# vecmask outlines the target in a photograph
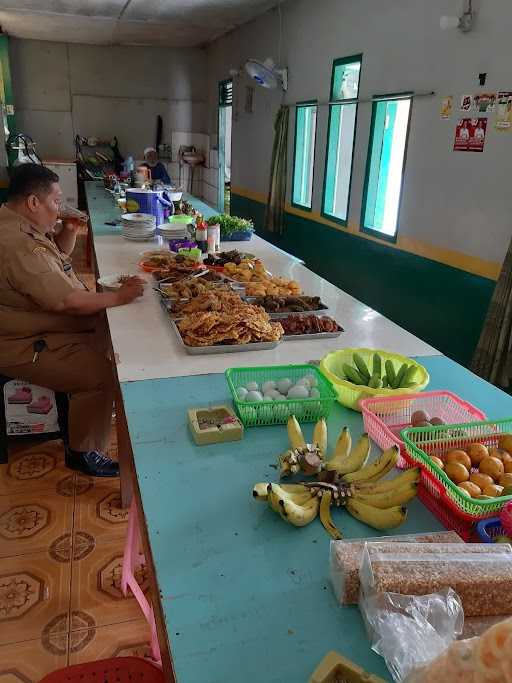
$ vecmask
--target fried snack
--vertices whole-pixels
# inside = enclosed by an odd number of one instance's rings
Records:
[[[265,342],[278,341],[283,334],[282,326],[277,322],[271,322],[268,316],[262,308],[250,305],[240,300],[234,303],[234,307],[228,309],[224,306],[221,311],[195,313],[186,317],[177,324],[185,344],[192,346],[208,346],[220,344],[247,344],[253,342]]]
[[[224,267],[224,271],[227,276],[246,285],[246,294],[249,296],[264,296],[269,295],[282,296],[297,295],[301,293],[300,285],[295,281],[280,277],[275,277],[265,269],[263,262],[257,259],[253,261],[248,259],[242,259],[239,265],[232,263],[226,263]]]
[[[184,316],[205,311],[214,312],[224,310],[235,311],[243,305],[241,298],[233,292],[223,290],[219,291],[211,290],[188,300],[176,301],[173,306],[172,313],[178,316]]]
[[[331,333],[343,331],[343,328],[334,320],[327,316],[305,315],[290,315],[280,321],[284,330],[285,335],[319,334],[320,333]]]
[[[231,288],[226,284],[218,284],[214,282],[203,281],[203,277],[178,281],[173,283],[160,283],[160,289],[167,298],[180,299],[190,299],[205,294],[210,291],[221,292],[232,292]]]

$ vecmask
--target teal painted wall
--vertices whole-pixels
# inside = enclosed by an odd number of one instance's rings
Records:
[[[261,203],[233,194],[231,214],[252,219],[259,235],[303,260],[310,269],[435,347],[448,356],[465,365],[469,364],[480,333],[495,285],[494,281],[375,242],[354,236],[313,221],[286,213],[286,233],[280,237],[262,230],[265,208]]]

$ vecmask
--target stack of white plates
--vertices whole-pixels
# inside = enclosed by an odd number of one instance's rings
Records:
[[[179,239],[185,239],[189,237],[189,233],[186,225],[182,223],[177,223],[173,224],[169,223],[162,223],[158,228],[159,233],[166,239],[172,240]]]
[[[156,220],[154,216],[150,214],[136,213],[128,213],[122,215],[122,235],[125,239],[137,241],[142,241],[152,239],[155,233],[156,227]]]

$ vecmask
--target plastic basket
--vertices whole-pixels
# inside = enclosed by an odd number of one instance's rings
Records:
[[[493,543],[496,536],[506,535],[501,523],[501,518],[495,517],[489,519],[483,520],[477,523],[476,528],[476,532],[480,541],[486,543]]]
[[[325,656],[309,679],[309,683],[385,683],[384,680],[376,675],[370,674],[346,658],[336,652],[332,651]]]
[[[512,433],[512,418],[501,420],[466,423],[453,425],[444,425],[404,429],[401,433],[407,452],[413,466],[420,465],[423,471],[430,473],[435,480],[439,483],[444,494],[444,503],[453,510],[457,516],[473,524],[482,519],[491,517],[501,510],[504,504],[512,499],[512,495],[486,500],[473,499],[463,493],[455,483],[450,480],[443,470],[433,463],[429,456],[437,455],[442,456],[448,451],[454,449],[464,449],[472,443],[478,442],[490,447],[498,447],[499,435]]]
[[[398,396],[385,396],[363,399],[360,403],[366,432],[383,451],[396,444],[400,449],[400,455],[397,467],[404,468],[408,466],[404,456],[405,446],[400,436],[401,430],[410,426],[412,414],[419,410],[425,411],[432,417],[439,417],[447,424],[457,424],[485,420],[487,416],[481,411],[449,391],[436,391],[419,394],[409,394]]]
[[[245,427],[274,425],[286,423],[290,415],[295,415],[299,422],[313,422],[322,417],[327,418],[336,399],[336,394],[329,383],[316,366],[305,364],[303,365],[289,365],[277,366],[233,368],[226,370],[226,378],[233,400],[237,414]],[[248,402],[240,401],[236,392],[237,388],[250,382],[256,382],[260,385],[267,381],[288,378],[294,383],[307,374],[313,374],[317,380],[320,397],[316,398],[254,402]]]
[[[418,384],[414,392],[423,391],[429,382],[430,378],[426,369],[416,361],[401,355],[381,350],[364,348],[349,348],[329,353],[321,360],[320,367],[321,372],[329,379],[338,395],[338,400],[342,405],[357,411],[361,410],[360,403],[361,399],[378,396],[394,396],[412,393],[410,388],[392,389],[385,388],[375,389],[365,386],[357,385],[342,378],[344,374],[342,368],[343,363],[353,364],[353,354],[358,353],[371,368],[372,361],[374,353],[378,353],[382,357],[383,364],[390,359],[396,372],[405,363],[416,365],[418,369],[415,379]]]

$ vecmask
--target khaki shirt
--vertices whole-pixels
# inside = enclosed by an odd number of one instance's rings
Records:
[[[94,330],[97,316],[73,316],[55,312],[55,308],[76,288],[86,289],[73,271],[70,257],[61,251],[53,239],[38,232],[22,217],[3,205],[0,209],[0,368],[31,362],[34,354],[34,342],[44,339],[49,349],[56,349],[70,343],[82,341],[86,333]]]

